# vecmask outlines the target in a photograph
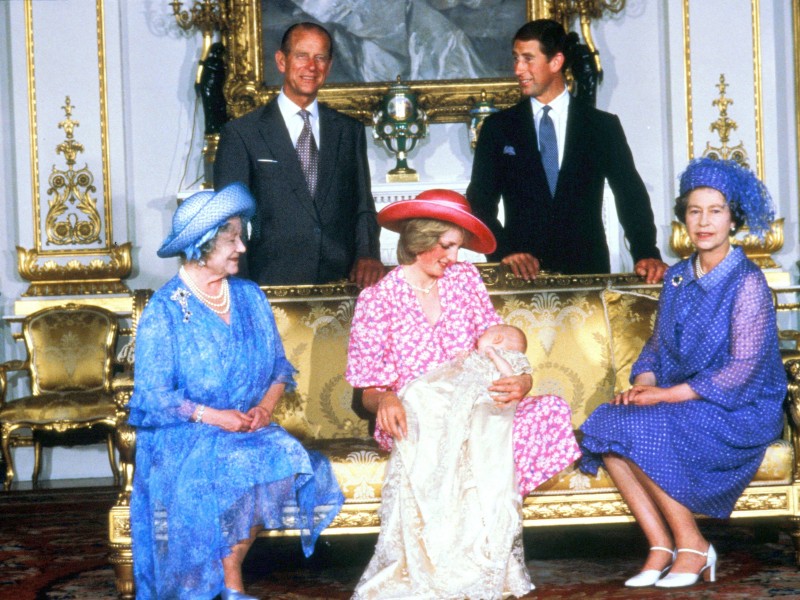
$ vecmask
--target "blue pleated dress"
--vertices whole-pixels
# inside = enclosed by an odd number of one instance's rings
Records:
[[[221,560],[235,544],[249,537],[250,528],[259,524],[268,529],[300,528],[304,553],[309,556],[319,533],[333,520],[344,500],[327,458],[307,450],[282,428],[274,424],[252,433],[231,433],[207,424],[190,422],[197,403],[220,409],[235,408],[244,412],[256,405],[274,382],[282,382],[292,389],[294,369],[286,359],[270,305],[256,284],[235,278],[230,278],[231,316],[229,325],[194,297],[177,275],[153,295],[141,317],[136,336],[135,390],[131,399],[129,423],[137,427],[136,462],[131,508],[135,587],[138,599],[213,598],[224,588]]]
[[[665,276],[654,333],[633,367],[631,380],[640,373],[653,372],[660,388],[686,383],[702,398],[678,403],[662,403],[651,406],[628,406],[600,405],[580,428],[583,433],[581,470],[594,474],[602,463],[602,454],[612,452],[631,459],[670,496],[696,513],[724,519],[729,516],[739,496],[755,475],[768,445],[780,436],[783,423],[782,405],[786,392],[786,378],[779,351],[775,313],[771,294],[762,271],[736,247],[719,265],[701,279],[696,279],[690,258],[670,268]]]

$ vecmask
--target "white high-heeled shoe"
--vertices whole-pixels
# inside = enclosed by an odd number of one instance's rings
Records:
[[[651,569],[645,570],[627,580],[624,585],[628,587],[636,588],[641,587],[647,587],[655,585],[659,580],[670,568],[676,557],[676,550],[658,546],[650,547],[650,551],[658,550],[667,552],[672,555],[672,561],[663,570]]]
[[[246,594],[246,593],[235,590],[229,588],[225,588],[220,595],[221,600],[258,600],[258,598]]]
[[[675,573],[671,572],[661,579],[656,582],[655,586],[663,588],[672,588],[687,587],[695,584],[702,575],[705,582],[714,582],[716,579],[716,571],[717,555],[713,546],[710,543],[707,552],[701,552],[697,550],[685,548],[678,549],[677,552],[687,552],[706,557],[706,563],[698,573]]]

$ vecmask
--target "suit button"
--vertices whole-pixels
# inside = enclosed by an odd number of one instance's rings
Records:
[[[320,235],[321,233],[321,229],[319,227],[315,227],[314,230],[313,230],[316,235]]]

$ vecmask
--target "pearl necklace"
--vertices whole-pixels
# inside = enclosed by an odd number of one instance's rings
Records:
[[[200,301],[217,314],[224,315],[230,311],[230,299],[229,284],[227,278],[222,279],[220,294],[214,295],[209,294],[202,291],[182,265],[179,272],[181,278]]]
[[[707,274],[706,270],[703,268],[700,259],[699,254],[697,254],[695,262],[695,268],[697,279],[701,278]],[[726,254],[725,258],[730,255],[733,250],[733,245],[729,245],[729,248]]]
[[[406,274],[405,270],[402,270],[403,277],[406,282],[411,288],[424,294],[429,295],[438,282],[438,279],[434,279],[428,287],[424,287],[418,286],[409,281]]]

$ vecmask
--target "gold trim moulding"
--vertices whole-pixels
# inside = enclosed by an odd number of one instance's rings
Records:
[[[520,92],[516,80],[509,78],[493,78],[495,79],[438,81],[432,80],[421,80],[408,82],[409,87],[418,97],[419,106],[426,111],[431,122],[445,123],[464,122],[469,117],[469,111],[480,98],[483,91],[498,109],[508,108],[520,100]],[[374,110],[393,82],[364,83],[323,86],[319,93],[319,101],[329,105],[370,126]],[[267,103],[280,92],[280,87],[254,83],[248,80],[241,79],[225,85],[232,117],[239,117]]]
[[[475,263],[490,294],[514,293],[527,290],[558,290],[567,289],[572,291],[583,288],[593,289],[610,287],[619,288],[630,286],[640,288],[645,285],[643,278],[633,273],[616,274],[559,275],[542,271],[535,280],[528,281],[515,277],[507,266],[496,263]],[[271,303],[293,302],[304,297],[311,301],[346,299],[355,299],[360,290],[355,284],[345,281],[327,284],[309,285],[264,286],[260,287]],[[388,266],[387,271],[395,268]],[[660,285],[653,285],[655,289]]]
[[[23,299],[15,301],[14,310],[14,315],[21,318],[45,308],[57,306],[61,306],[68,302],[84,305],[98,306],[104,308],[121,316],[127,316],[131,314],[132,310],[132,297],[128,294],[123,295],[109,296],[89,296],[78,298],[49,298]]]
[[[65,264],[60,264],[48,253],[30,250],[17,246],[18,262],[18,271],[23,278],[32,283],[22,297],[106,294],[130,294],[130,290],[121,280],[130,275],[132,269],[131,250],[131,242],[115,246],[109,250],[100,250],[94,255],[77,254],[58,256],[69,259]],[[40,264],[42,258],[46,261]]]

